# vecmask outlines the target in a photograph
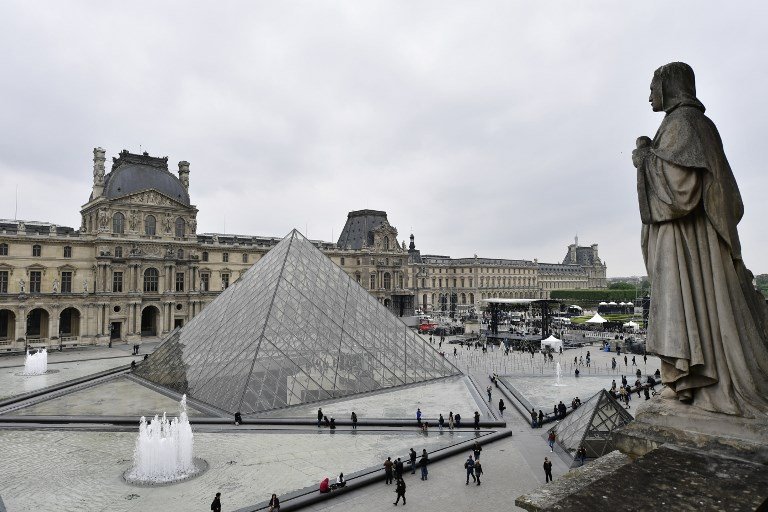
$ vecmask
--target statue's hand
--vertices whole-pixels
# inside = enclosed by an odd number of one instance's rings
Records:
[[[632,161],[635,168],[641,167],[644,160],[650,153],[651,144],[652,142],[650,138],[646,136],[640,136],[636,141],[636,149],[632,153]]]

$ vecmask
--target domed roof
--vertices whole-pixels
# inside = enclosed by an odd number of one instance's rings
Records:
[[[111,199],[116,198],[143,191],[153,189],[170,198],[184,205],[189,206],[190,202],[189,194],[182,184],[180,180],[167,169],[167,157],[162,158],[152,157],[145,153],[141,155],[131,154],[124,150],[120,154],[119,158],[113,159],[112,171],[105,176],[104,196]]]

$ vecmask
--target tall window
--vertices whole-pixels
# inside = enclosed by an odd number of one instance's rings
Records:
[[[145,218],[145,235],[156,235],[156,220],[154,216],[150,215]]]
[[[63,257],[66,258],[71,258],[72,256],[72,250],[71,246],[65,246],[63,249]]]
[[[175,291],[178,292],[183,292],[184,290],[184,280],[185,274],[182,272],[178,272],[176,273],[175,284]]]
[[[41,291],[42,271],[31,271],[30,274],[29,293],[40,293]]]
[[[386,272],[385,272],[383,277],[383,281],[384,289],[389,290],[391,289],[391,277],[390,273]]]
[[[41,246],[37,244],[34,244],[32,248],[32,256],[35,257],[40,257],[41,255]]]
[[[112,218],[113,223],[112,230],[114,234],[124,234],[124,221],[125,219],[123,213],[118,212],[113,215],[113,220]]]
[[[224,274],[221,274],[222,286],[222,290],[228,288],[229,286],[230,278],[230,274],[226,273],[222,273]]]
[[[357,283],[360,284],[361,282],[361,275],[359,272],[355,274],[355,278]]]
[[[222,261],[225,262],[229,262],[229,254],[226,252],[225,251],[222,255]]]
[[[72,293],[72,271],[62,271],[61,274],[61,293]]]
[[[383,240],[383,248],[385,251],[389,250],[389,248],[390,242],[388,237],[386,235]]]
[[[242,256],[242,262],[244,263],[248,263],[248,255],[247,253],[243,253]]]
[[[113,280],[112,291],[120,293],[123,291],[123,272],[113,272]]]
[[[340,265],[343,266],[345,265],[345,259],[346,258],[342,257],[340,259]]]
[[[122,258],[123,256],[123,250],[121,246],[116,246],[114,252],[114,256],[117,258]]]
[[[209,256],[208,252],[204,251],[202,254],[202,261],[205,262],[209,261]]]
[[[370,277],[370,289],[373,290],[376,288],[376,276],[375,274],[371,274]]]
[[[144,273],[144,292],[158,292],[159,274],[157,269],[153,268],[147,268]]]
[[[178,249],[177,252],[177,259],[181,260],[182,259],[184,258],[184,253],[183,249]]]
[[[401,289],[405,288],[404,287],[404,278],[402,273],[398,273],[398,287]]]
[[[0,271],[0,293],[8,293],[9,273],[8,271]]]
[[[183,218],[180,217],[176,219],[175,226],[175,236],[179,238],[181,238],[185,237],[185,222]]]
[[[0,256],[7,256],[8,254],[8,245],[9,244],[3,243],[1,244],[0,245]]]
[[[211,274],[205,273],[201,273],[200,276],[201,291],[205,292],[209,291],[210,275]]]

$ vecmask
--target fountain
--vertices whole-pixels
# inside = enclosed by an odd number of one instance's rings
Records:
[[[180,413],[178,418],[167,419],[165,412],[161,418],[157,415],[148,423],[143,416],[140,421],[139,431],[134,450],[134,465],[123,473],[126,482],[136,485],[162,485],[187,480],[204,472],[209,465],[204,460],[193,457],[193,433],[187,416],[186,395],[184,395],[180,403]]]
[[[567,385],[562,383],[562,369],[560,363],[561,362],[557,362],[556,368],[555,383],[554,385],[558,387],[566,386]]]
[[[43,349],[33,354],[27,351],[26,356],[23,374],[28,376],[37,375],[42,375],[48,372],[47,351]]]

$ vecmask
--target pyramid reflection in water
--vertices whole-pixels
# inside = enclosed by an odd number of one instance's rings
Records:
[[[371,295],[299,233],[294,230],[181,330],[174,333],[137,369],[136,375],[226,411],[246,414],[410,384],[455,375],[462,373],[395,317]]]

